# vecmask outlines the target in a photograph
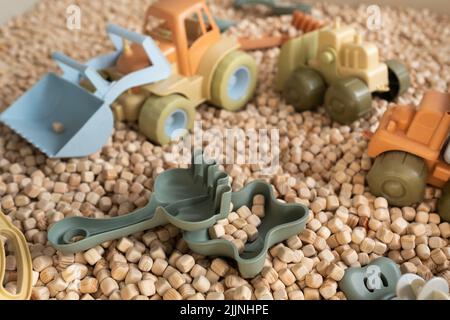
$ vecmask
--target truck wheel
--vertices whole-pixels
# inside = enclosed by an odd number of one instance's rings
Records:
[[[256,87],[258,73],[258,69],[255,60],[249,55],[240,51],[234,51],[225,56],[225,57],[219,64],[214,74],[211,87],[211,102],[217,106],[230,111],[235,111],[245,106],[248,101],[252,98]]]
[[[325,108],[332,119],[342,124],[350,124],[360,118],[365,114],[370,111],[372,102],[371,94],[367,85],[362,80],[355,78],[347,78],[349,79],[340,80],[330,86],[327,90],[325,97]]]
[[[407,91],[411,84],[409,73],[405,65],[401,62],[397,60],[387,60],[386,63],[388,67],[389,73],[389,91],[376,93],[377,96],[383,99],[388,101],[392,101],[402,94]]]
[[[153,96],[147,99],[147,100],[143,106],[139,116],[139,129],[148,139],[155,143],[162,145],[169,144],[172,140],[184,135],[191,129],[193,128],[195,117],[195,108],[191,106],[189,100],[177,94],[166,96],[165,97]]]
[[[288,104],[293,105],[297,111],[304,111],[314,109],[323,104],[326,87],[325,81],[318,72],[308,67],[302,66],[298,68],[291,74],[286,83],[283,92],[283,96]]]
[[[405,152],[395,151],[391,151],[380,155],[376,158],[372,167],[367,176],[367,180],[370,190],[374,195],[385,197],[390,204],[396,206],[408,206],[414,203],[420,202],[423,198],[426,185],[426,181],[428,174],[428,169],[423,159]]]
[[[442,189],[442,193],[438,203],[438,210],[439,214],[444,221],[450,222],[450,181],[445,184],[445,185]]]

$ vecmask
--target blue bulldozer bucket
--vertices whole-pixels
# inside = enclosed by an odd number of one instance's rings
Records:
[[[100,147],[106,143],[113,130],[113,115],[109,107],[103,100],[91,93],[55,74],[50,73],[45,76],[25,94],[4,112],[0,116],[0,120],[51,158],[58,158],[77,157],[81,155],[88,155],[96,152]],[[63,130],[59,133],[54,131],[53,123],[61,123]]]
[[[171,65],[151,37],[135,33],[114,25],[108,25],[107,30],[116,48],[114,52],[92,59],[84,65],[60,53],[54,53],[53,57],[63,71],[63,77],[50,73],[45,76],[31,89],[0,115],[0,120],[51,158],[84,157],[96,152],[106,143],[113,130],[114,120],[110,105],[118,97],[129,89],[169,78],[172,72]],[[113,67],[124,48],[123,39],[142,45],[152,64],[142,69],[129,74],[117,81],[110,82],[102,78],[98,70]],[[92,93],[82,88],[79,84],[81,79],[87,79],[95,87],[96,91]],[[63,129],[55,130],[54,124]]]

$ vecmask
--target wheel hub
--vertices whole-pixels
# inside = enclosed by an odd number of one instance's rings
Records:
[[[179,109],[170,114],[167,118],[164,124],[164,129],[167,136],[174,139],[178,138],[182,133],[180,130],[182,129],[186,129],[188,120],[188,116],[186,112],[183,110]]]
[[[383,183],[382,190],[384,194],[391,198],[400,198],[406,195],[406,191],[402,183],[398,181],[392,180],[390,180]]]
[[[240,67],[233,73],[229,79],[228,84],[228,94],[232,99],[236,101],[242,99],[246,94],[248,90],[250,83],[251,77],[249,69],[246,67]]]

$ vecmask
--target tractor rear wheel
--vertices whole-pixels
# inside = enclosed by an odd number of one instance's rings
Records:
[[[367,175],[367,180],[370,190],[374,195],[385,197],[390,204],[396,206],[407,206],[422,201],[424,195],[428,173],[428,169],[423,159],[405,152],[395,151],[391,151],[382,154],[376,158],[374,163],[371,169]]]
[[[389,73],[389,91],[385,92],[379,92],[375,95],[387,101],[392,101],[402,94],[407,91],[411,84],[409,73],[405,65],[401,62],[397,60],[387,60],[386,63],[388,67]]]
[[[285,85],[283,92],[283,96],[288,104],[294,106],[297,111],[305,111],[314,109],[323,104],[326,88],[325,82],[321,75],[316,71],[308,67],[302,66],[293,71]]]
[[[168,144],[173,140],[187,134],[189,130],[193,128],[195,117],[195,109],[191,104],[189,100],[180,95],[174,94],[165,97],[153,96],[147,99],[141,110],[138,123],[140,131],[149,139],[153,142],[162,145]]]
[[[235,111],[240,109],[245,106],[248,101],[252,98],[256,88],[258,73],[258,69],[255,60],[249,55],[241,51],[234,51],[225,56],[225,57],[219,64],[214,74],[211,86],[211,102],[217,106],[230,111]]]
[[[445,185],[442,189],[441,197],[440,198],[438,204],[438,210],[439,214],[444,221],[450,222],[450,181],[445,184]]]
[[[349,78],[347,79],[340,80],[335,83],[331,84],[326,93],[325,98],[325,109],[333,120],[338,122],[341,124],[350,124],[360,118],[371,110],[372,97],[368,87],[363,81],[357,78]]]

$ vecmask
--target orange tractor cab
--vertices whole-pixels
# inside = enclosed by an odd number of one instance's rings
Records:
[[[221,40],[221,33],[214,19],[203,1],[195,0],[164,0],[156,3],[150,7],[147,11],[143,28],[145,33],[148,33],[157,43],[169,62],[177,64],[178,73],[184,76],[191,76],[196,74],[203,56],[210,47]]]
[[[450,186],[448,182],[450,175],[450,147],[448,140],[450,129],[450,94],[433,91],[426,93],[418,109],[412,106],[396,106],[388,110],[381,119],[379,127],[371,139],[368,150],[368,155],[376,160],[367,176],[368,183],[372,194],[385,197],[391,205],[406,206],[419,202],[423,199],[426,183],[439,188],[443,187],[442,194],[439,204],[439,212],[444,219],[450,220]]]

